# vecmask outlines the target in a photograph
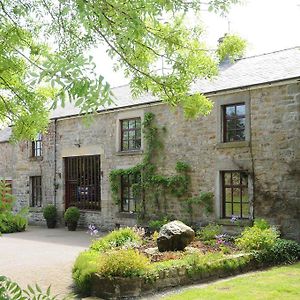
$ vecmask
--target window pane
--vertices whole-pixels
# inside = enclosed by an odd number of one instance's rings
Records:
[[[227,129],[228,131],[233,130],[236,128],[236,120],[234,119],[231,119],[227,120]]]
[[[128,138],[130,139],[134,139],[135,137],[135,131],[129,131],[128,134]]]
[[[136,128],[141,128],[141,119],[139,118],[137,119],[136,120]]]
[[[227,202],[231,202],[232,201],[231,188],[226,188],[225,191],[225,201]]]
[[[240,185],[240,173],[238,172],[233,172],[232,175],[232,179],[233,181],[232,180],[233,185]]]
[[[135,128],[135,119],[131,120],[129,120],[129,129],[131,129]]]
[[[225,217],[231,217],[232,215],[232,207],[231,203],[226,203],[225,206]]]
[[[245,218],[249,218],[250,216],[250,208],[248,203],[243,203],[242,206],[242,217]]]
[[[240,118],[242,119],[236,119],[236,128],[239,129],[244,129],[245,127],[245,118]]]
[[[128,120],[123,120],[122,123],[122,129],[128,129]]]
[[[131,150],[135,149],[135,140],[131,139],[130,141],[129,139],[129,147],[128,145],[129,150]]]
[[[233,210],[233,215],[240,217],[241,217],[241,208],[240,203],[234,203]]]
[[[245,105],[244,104],[242,105],[237,105],[236,108],[236,114],[239,116],[245,115]]]
[[[226,114],[227,116],[231,116],[235,115],[235,107],[233,106],[227,106],[226,109]]]
[[[234,139],[235,133],[234,131],[233,131],[229,131],[227,132],[226,141],[230,142],[236,140]]]
[[[122,179],[122,184],[125,188],[126,187],[129,185],[129,176],[125,175],[123,175],[121,179]]]
[[[123,198],[122,203],[123,212],[124,211],[129,211],[129,202],[127,198]]]
[[[141,131],[142,130],[138,129],[134,132],[136,132],[136,139],[141,139]]]
[[[243,188],[242,191],[242,202],[248,202],[249,201],[248,192],[248,188]]]
[[[242,184],[244,186],[248,186],[248,176],[246,172],[241,172]]]
[[[129,208],[131,212],[135,212],[136,210],[135,204],[135,200],[134,199],[130,199],[129,204]]]
[[[235,132],[235,135],[234,139],[237,140],[245,140],[245,134],[244,130],[238,130]]]
[[[233,202],[240,202],[240,189],[238,188],[233,188]]]
[[[141,147],[141,140],[136,140],[135,143],[135,147],[136,149],[140,149]]]
[[[226,172],[224,173],[225,185],[231,185],[231,173],[230,172]]]

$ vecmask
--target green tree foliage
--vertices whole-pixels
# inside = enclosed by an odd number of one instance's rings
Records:
[[[208,49],[203,41],[201,27],[187,28],[185,20],[191,12],[197,13],[206,5],[211,10],[222,14],[227,11],[230,5],[239,0],[212,0],[205,4],[195,0],[188,1],[176,0],[137,0],[131,1],[109,0],[21,0],[0,0],[0,124],[14,124],[14,138],[35,138],[37,133],[47,129],[49,110],[70,100],[84,112],[94,112],[102,105],[107,105],[113,101],[113,96],[109,85],[101,75],[96,74],[93,59],[85,54],[92,48],[101,45],[106,45],[108,54],[115,59],[115,70],[122,68],[126,76],[131,79],[131,89],[134,96],[138,96],[147,91],[173,106],[182,105],[187,117],[194,117],[200,114],[206,114],[212,109],[212,104],[206,97],[199,93],[189,96],[190,85],[199,77],[207,78],[217,74],[216,57],[217,53]],[[165,73],[157,70],[157,63],[162,60],[167,67]],[[231,55],[235,55],[236,48],[228,44],[225,48],[232,51]]]
[[[229,59],[233,62],[234,60],[239,58],[243,56],[246,48],[246,41],[242,39],[236,35],[226,35],[223,39],[217,50],[217,53],[221,62],[227,59]]]

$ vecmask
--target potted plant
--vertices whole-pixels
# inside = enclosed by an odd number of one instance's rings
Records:
[[[49,228],[54,228],[56,227],[57,217],[57,211],[56,207],[52,204],[48,204],[43,210],[43,215],[46,220],[47,226]]]
[[[80,212],[78,208],[76,207],[69,207],[66,211],[64,215],[64,220],[66,221],[67,225],[69,231],[74,231],[76,230],[78,221],[80,216]]]

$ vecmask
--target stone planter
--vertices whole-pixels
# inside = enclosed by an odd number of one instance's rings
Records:
[[[93,296],[99,297],[105,299],[120,299],[124,298],[137,297],[141,295],[142,279],[138,277],[128,278],[119,277],[107,278],[102,277],[96,274],[94,274],[92,278],[92,286],[91,291]]]

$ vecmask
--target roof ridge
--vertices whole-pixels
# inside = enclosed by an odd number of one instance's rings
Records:
[[[249,56],[240,58],[236,60],[236,62],[240,60],[244,60],[246,59],[258,57],[267,55],[276,53],[290,50],[295,49],[300,49],[300,46],[293,46],[295,47],[291,47],[283,49],[273,51],[259,54]]]

